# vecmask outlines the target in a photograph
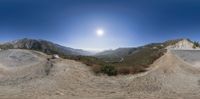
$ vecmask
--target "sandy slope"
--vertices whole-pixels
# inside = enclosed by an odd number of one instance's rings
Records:
[[[200,99],[200,69],[194,67],[192,63],[182,60],[180,53],[176,51],[172,51],[167,52],[164,56],[159,59],[151,66],[152,68],[147,72],[142,74],[112,77],[104,76],[105,75],[97,76],[91,72],[90,68],[81,63],[70,60],[66,60],[60,59],[48,61],[46,59],[48,56],[41,53],[35,51],[19,50],[9,50],[9,52],[0,52],[1,73],[0,80],[0,99]],[[22,55],[27,57],[22,60],[16,60],[15,58],[20,59]],[[21,64],[16,66],[10,65],[14,63]],[[14,59],[10,61],[10,56],[15,57]],[[49,70],[48,74],[44,71]],[[186,58],[190,60],[190,57]],[[27,62],[30,63],[28,66]],[[20,61],[21,63],[17,62]]]

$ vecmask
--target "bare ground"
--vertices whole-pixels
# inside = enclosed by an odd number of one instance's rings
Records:
[[[128,75],[124,76],[120,75],[115,77],[110,77],[103,75],[96,75],[91,71],[89,67],[81,63],[70,60],[59,59],[48,61],[46,60],[48,56],[42,53],[34,51],[22,50],[13,50],[8,50],[0,52],[0,99],[200,99],[200,69],[194,67],[192,63],[183,60],[186,57],[180,57],[179,52],[173,51],[169,51],[152,65],[149,71],[141,74],[133,75]]]

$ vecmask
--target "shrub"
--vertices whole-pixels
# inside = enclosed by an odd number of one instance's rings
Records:
[[[107,65],[105,65],[101,67],[101,72],[107,74],[108,76],[112,76],[117,75],[117,71],[115,67],[113,66]]]
[[[117,70],[118,74],[130,74],[131,72],[131,68],[129,67],[119,67]]]
[[[121,74],[125,75],[130,74],[134,74],[144,72],[146,71],[145,67],[146,69],[146,66],[138,66],[136,67],[119,67],[117,70],[117,74]]]
[[[193,48],[200,47],[200,46],[199,42],[194,41],[193,44]]]
[[[95,63],[92,67],[92,69],[96,74],[101,73],[101,66],[96,64]]]
[[[197,46],[193,45],[193,49],[196,49],[196,47]]]

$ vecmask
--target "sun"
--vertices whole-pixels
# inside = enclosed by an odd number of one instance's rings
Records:
[[[96,32],[97,36],[103,36],[104,34],[104,30],[102,29],[97,29]]]

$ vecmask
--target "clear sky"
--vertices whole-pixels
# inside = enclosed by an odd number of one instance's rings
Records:
[[[45,39],[62,45],[75,48],[90,49],[100,50],[103,49],[108,49],[122,47],[132,47],[154,42],[159,42],[171,39],[180,38],[188,38],[200,41],[200,0],[0,0],[0,41],[3,42],[23,38]],[[104,34],[100,36],[96,33],[98,29],[102,30]]]

